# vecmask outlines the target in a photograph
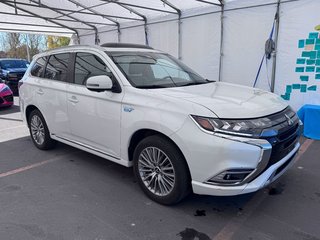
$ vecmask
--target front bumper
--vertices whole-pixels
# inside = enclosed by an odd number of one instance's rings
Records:
[[[9,92],[10,93],[7,93],[0,95],[0,107],[8,107],[13,105],[13,94]]]
[[[275,139],[256,139],[215,134],[209,134],[200,130],[192,120],[185,122],[184,126],[177,132],[172,137],[183,153],[187,162],[191,175],[193,192],[197,194],[221,196],[226,196],[243,194],[256,191],[264,187],[272,182],[282,175],[291,165],[294,161],[294,158],[300,146],[299,141],[299,126],[295,128],[294,133],[290,132],[290,136],[286,140],[282,140],[285,146],[283,149],[279,149],[279,145],[274,144]],[[211,181],[214,177],[230,169],[236,169],[240,170],[247,169],[253,170],[244,180],[234,184],[223,184],[215,183]]]
[[[237,186],[222,186],[212,185],[205,183],[194,181],[192,181],[192,186],[194,193],[199,194],[205,195],[226,196],[236,195],[249,193],[254,192],[268,185],[274,181],[278,178],[294,163],[294,159],[298,150],[299,150],[300,144],[296,142],[294,149],[285,157],[265,170],[256,178],[252,181],[248,183]]]

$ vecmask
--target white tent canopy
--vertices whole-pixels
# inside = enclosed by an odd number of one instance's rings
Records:
[[[271,59],[263,62],[256,86],[260,88],[273,91],[288,101],[296,109],[306,103],[320,104],[320,25],[319,14],[320,0],[54,0],[0,0],[0,31],[14,31],[69,36],[73,35],[82,44],[100,44],[108,42],[121,42],[145,44],[168,53],[179,58],[206,78],[215,80],[252,86],[255,81],[261,60],[265,53],[265,43],[269,36],[274,23],[275,27],[272,36],[277,44],[277,50]],[[276,12],[278,17],[275,22]]]
[[[78,35],[82,30],[92,31],[98,36],[98,29],[105,26],[121,28],[122,24],[134,21],[137,22],[145,23],[152,18],[162,17],[168,15],[179,15],[189,9],[202,8],[210,6],[222,6],[221,2],[217,0],[137,0],[57,0],[53,1],[49,0],[0,0],[0,14],[1,18],[0,23],[0,31],[10,31],[12,30],[25,32],[54,33],[70,34],[74,33]]]

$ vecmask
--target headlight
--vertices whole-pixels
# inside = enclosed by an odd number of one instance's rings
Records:
[[[17,77],[17,74],[13,73],[9,73],[8,76],[8,77],[15,78]]]
[[[10,88],[6,86],[0,90],[0,92],[10,91]]]
[[[259,137],[262,131],[265,129],[272,127],[272,121],[267,117],[255,119],[241,120],[228,119],[206,118],[208,117],[195,116],[191,116],[200,127],[207,131],[241,136],[252,137]]]

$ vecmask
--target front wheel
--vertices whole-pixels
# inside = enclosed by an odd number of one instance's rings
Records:
[[[180,152],[174,144],[162,136],[155,135],[146,138],[141,141],[136,148],[134,154],[134,172],[139,184],[144,192],[148,196],[153,200],[161,204],[170,205],[177,203],[183,199],[190,191],[190,180],[188,168],[184,158]]]
[[[54,147],[56,142],[52,139],[51,139],[49,130],[43,116],[42,115],[39,110],[35,109],[31,113],[28,120],[30,134],[33,142],[36,147],[42,150],[46,150],[50,149]]]

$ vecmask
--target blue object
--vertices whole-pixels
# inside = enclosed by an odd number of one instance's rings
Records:
[[[304,130],[303,135],[306,137],[317,140],[320,140],[320,129],[319,125],[320,121],[320,105],[312,105],[308,104],[301,107],[298,112],[298,115],[301,120],[304,124]]]

